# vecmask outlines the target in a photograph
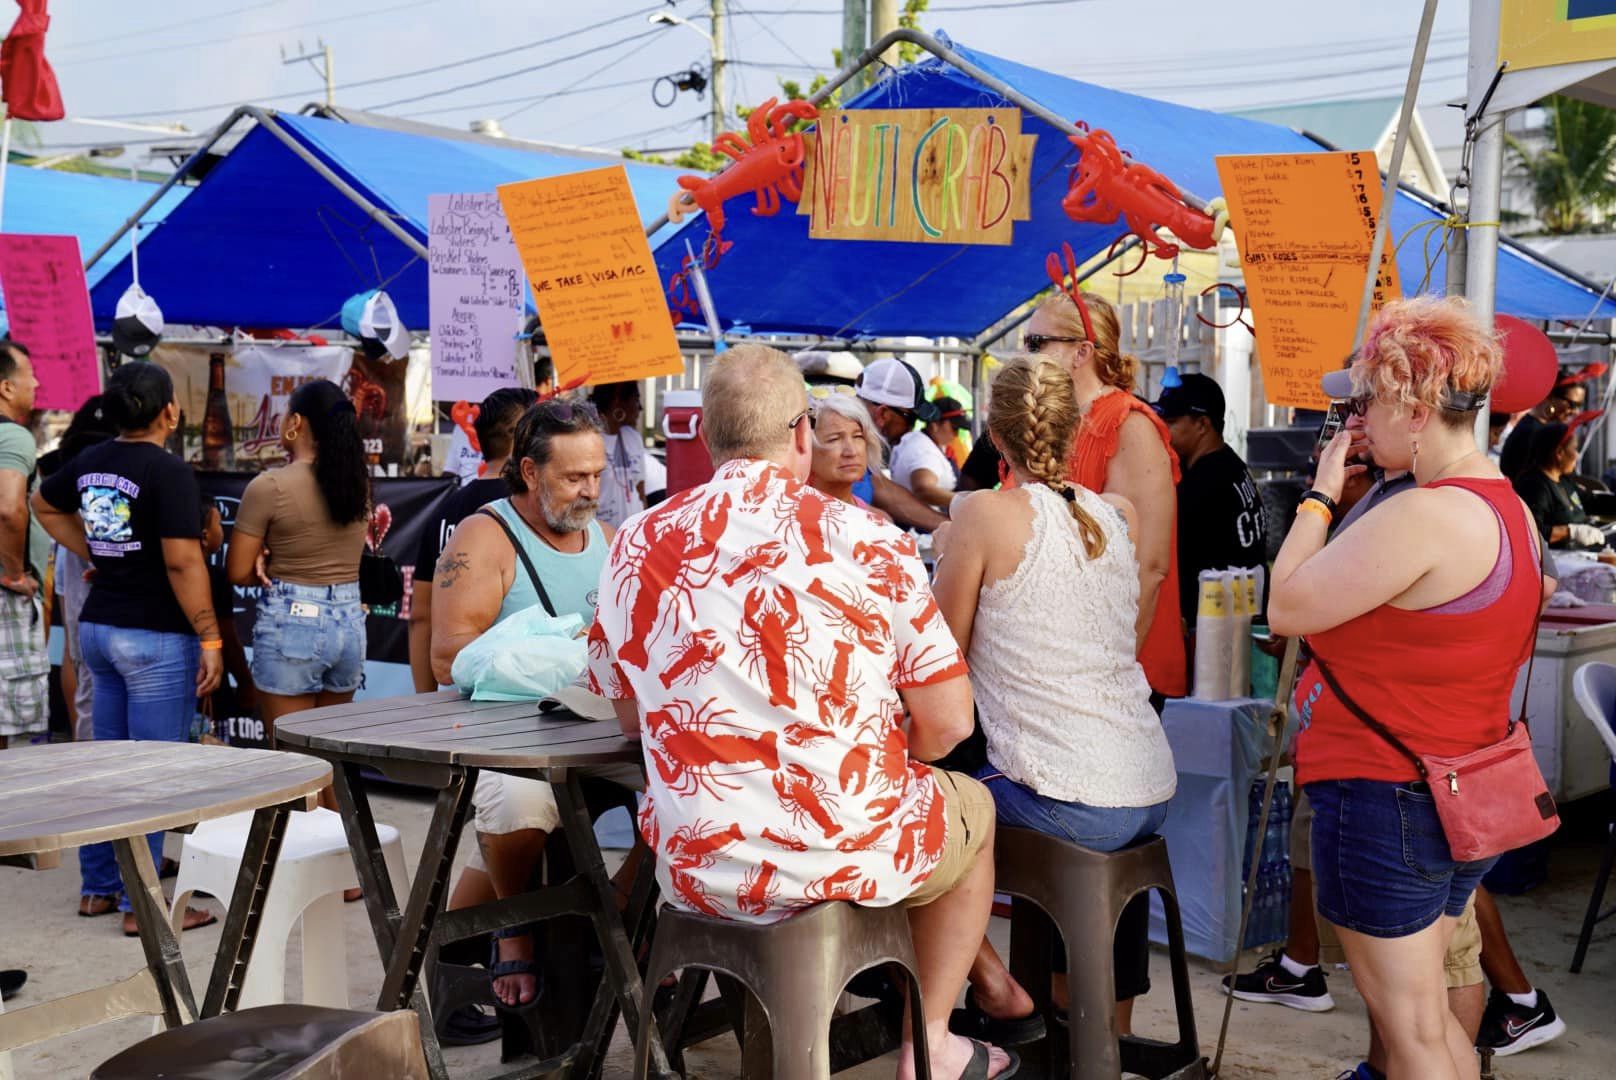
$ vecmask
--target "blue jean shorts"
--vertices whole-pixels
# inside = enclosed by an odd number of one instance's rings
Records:
[[[1099,807],[1077,802],[1067,802],[1044,796],[1005,775],[990,764],[976,771],[975,777],[986,786],[994,798],[998,822],[1004,826],[1034,830],[1094,851],[1114,852],[1158,831],[1166,818],[1169,804],[1165,802],[1151,806],[1132,808]]]
[[[275,582],[262,592],[253,629],[251,673],[258,690],[284,696],[354,692],[362,685],[366,645],[365,619],[357,583],[321,586]]]
[[[1427,784],[1364,780],[1333,780],[1305,784],[1305,792],[1313,807],[1312,851],[1318,910],[1331,924],[1376,938],[1407,937],[1433,924],[1442,915],[1461,916],[1471,894],[1496,859],[1461,863],[1454,861]]]

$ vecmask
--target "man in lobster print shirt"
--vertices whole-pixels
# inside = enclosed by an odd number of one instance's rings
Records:
[[[965,662],[937,608],[911,538],[867,512],[823,495],[804,484],[812,457],[809,404],[803,380],[793,361],[771,348],[749,345],[728,351],[708,375],[703,391],[703,428],[717,468],[714,479],[625,522],[610,548],[590,640],[590,671],[595,690],[614,700],[624,731],[642,740],[649,783],[639,822],[666,896],[685,908],[722,918],[768,923],[823,900],[909,905],[936,1075],[953,1078],[977,1055],[998,1075],[1008,1057],[946,1034],[947,1017],[986,925],[991,903],[992,799],[977,781],[923,764],[944,754],[972,730],[972,701]]]

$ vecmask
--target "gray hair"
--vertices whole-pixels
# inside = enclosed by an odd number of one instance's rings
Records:
[[[868,467],[873,471],[879,471],[883,465],[887,448],[886,442],[875,425],[868,408],[860,399],[851,394],[832,392],[828,396],[814,401],[813,408],[816,420],[829,412],[854,422],[862,429],[866,440]],[[822,447],[816,430],[813,443],[817,449]]]
[[[528,489],[521,472],[521,461],[530,459],[541,468],[550,460],[553,440],[556,436],[589,432],[602,433],[602,427],[596,408],[588,402],[556,398],[539,402],[530,407],[517,423],[512,438],[512,452],[501,473],[512,495],[525,494]]]
[[[807,407],[806,387],[798,367],[785,353],[757,343],[742,343],[721,354],[709,372],[702,387],[703,423],[707,444],[715,464],[738,458],[764,458],[783,449],[791,439],[791,421]]]

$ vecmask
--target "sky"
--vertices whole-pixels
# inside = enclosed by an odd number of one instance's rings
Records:
[[[660,76],[707,64],[709,43],[690,26],[650,26],[648,15],[664,9],[706,28],[709,0],[163,0],[55,0],[46,52],[59,77],[70,118],[95,118],[129,124],[181,124],[204,132],[244,101],[292,110],[323,98],[323,76],[311,64],[282,62],[322,41],[333,48],[337,103],[464,129],[475,119],[494,118],[514,137],[568,145],[668,150],[706,137],[709,102],[684,92],[666,109],[652,102],[652,86]],[[1204,108],[1224,110],[1315,101],[1401,95],[1420,15],[1418,0],[1225,0],[1221,4],[1168,0],[933,0],[921,26],[976,49],[1094,83]],[[810,80],[816,69],[828,72],[841,37],[840,0],[728,0],[729,103],[755,104],[778,92],[778,79]],[[1462,95],[1468,4],[1451,2],[1439,7],[1420,102],[1431,106]],[[164,141],[160,133],[66,123],[38,126],[45,146],[69,154],[93,142],[125,144],[124,166],[144,161],[145,141]]]

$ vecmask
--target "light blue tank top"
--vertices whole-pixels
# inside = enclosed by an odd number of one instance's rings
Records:
[[[540,539],[513,508],[507,497],[486,505],[487,509],[499,515],[509,526],[534,567],[558,616],[576,612],[587,627],[594,619],[601,573],[606,561],[607,543],[598,522],[591,520],[587,532],[587,542],[581,553],[558,552]],[[497,616],[497,623],[529,607],[540,606],[539,597],[519,557],[515,566],[515,577]]]

